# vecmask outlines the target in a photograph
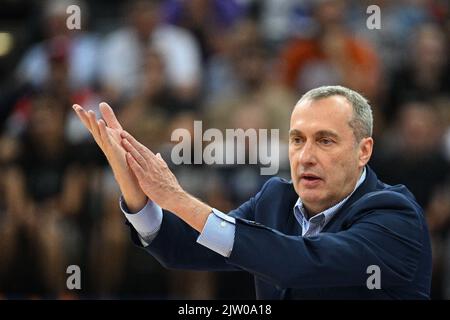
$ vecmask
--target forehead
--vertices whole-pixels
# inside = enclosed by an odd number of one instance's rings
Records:
[[[323,98],[316,100],[305,100],[298,103],[295,107],[291,116],[290,129],[296,129],[302,131],[306,130],[311,131],[327,130],[331,129],[337,132],[344,132],[352,129],[349,124],[353,114],[352,106],[345,97],[339,96],[332,96],[330,97]]]

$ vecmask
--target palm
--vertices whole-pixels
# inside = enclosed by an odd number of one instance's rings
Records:
[[[129,169],[127,165],[125,156],[126,152],[121,145],[121,134],[123,129],[112,111],[110,107],[102,106],[100,110],[105,121],[107,125],[105,128],[106,129],[107,139],[102,139],[102,148],[112,167],[113,167],[113,171],[128,171],[133,181],[136,181],[134,176]]]
[[[122,128],[118,128],[114,129],[112,128],[106,127],[106,130],[109,137],[109,143],[106,143],[104,152],[113,170],[115,176],[120,175],[124,173],[128,176],[135,188],[137,189],[139,184],[135,176],[132,172],[128,166],[126,162],[126,153],[125,149],[121,145],[121,139],[122,139],[120,135],[123,130]]]
[[[127,166],[125,156],[126,152],[121,145],[121,133],[123,129],[117,119],[112,109],[105,102],[99,105],[101,113],[104,120],[97,121],[95,115],[92,111],[86,112],[80,107],[78,105],[76,110],[79,117],[92,134],[97,144],[101,148],[112,168],[115,174],[128,173],[128,174],[133,182],[135,181],[134,175],[129,170]]]
[[[110,106],[105,103],[100,103],[100,109],[103,119],[97,120],[94,112],[90,111],[86,112],[80,105],[74,105],[74,109],[82,122],[91,133],[94,139],[105,155],[111,167],[115,177],[123,194],[125,200],[132,210],[137,210],[143,207],[147,198],[140,188],[139,184],[134,174],[127,165],[126,158],[126,152],[121,143],[122,139],[121,134],[123,130],[114,113]]]
[[[123,130],[118,128],[114,129],[112,128],[106,127],[106,131],[108,136],[109,136],[109,142],[103,142],[102,148],[107,157],[112,161],[120,161],[125,163],[125,150],[121,147],[120,143],[121,139],[120,134]]]

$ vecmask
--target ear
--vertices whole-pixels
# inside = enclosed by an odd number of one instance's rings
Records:
[[[369,161],[371,157],[373,149],[374,142],[373,138],[369,137],[362,139],[359,144],[359,156],[358,158],[359,162],[359,166],[362,167],[366,165]]]

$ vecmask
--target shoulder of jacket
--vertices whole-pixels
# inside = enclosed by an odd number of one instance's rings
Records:
[[[347,217],[347,222],[354,222],[365,216],[381,212],[399,214],[404,217],[408,217],[414,220],[423,220],[423,209],[419,206],[411,193],[407,189],[405,186],[397,185],[399,186],[386,186],[385,189],[369,192],[360,198],[348,209],[354,212]]]
[[[261,189],[262,192],[269,190],[273,190],[275,189],[279,190],[293,188],[293,185],[291,181],[280,177],[272,177],[266,181]]]
[[[366,205],[387,207],[393,209],[409,208],[416,210],[421,208],[417,203],[412,193],[403,185],[397,185],[393,186],[385,185],[383,189],[370,192],[361,197],[358,201],[363,201]]]

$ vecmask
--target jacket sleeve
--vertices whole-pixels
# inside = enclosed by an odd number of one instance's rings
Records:
[[[157,259],[164,267],[171,269],[203,270],[208,271],[235,271],[242,270],[239,266],[233,265],[226,262],[225,257],[211,250],[196,242],[199,235],[199,233],[174,214],[163,209],[163,218],[160,230],[157,235],[148,246],[143,248]],[[254,220],[254,204],[259,198],[263,191],[269,183],[270,179],[263,187],[260,192],[236,209],[229,213],[234,217],[239,217],[250,220]],[[136,246],[143,247],[137,232],[129,222],[125,222],[131,228],[131,238]]]
[[[404,284],[413,280],[423,248],[423,236],[427,227],[419,217],[421,213],[410,201],[400,194],[392,192],[390,194],[370,197],[364,199],[356,218],[349,222],[345,230],[337,233],[321,233],[314,237],[289,236],[255,222],[240,218],[236,218],[236,229],[234,246],[227,263],[239,267],[280,288],[301,288],[351,286],[365,286],[368,277],[367,268],[371,265],[380,266],[382,286],[386,287]]]

